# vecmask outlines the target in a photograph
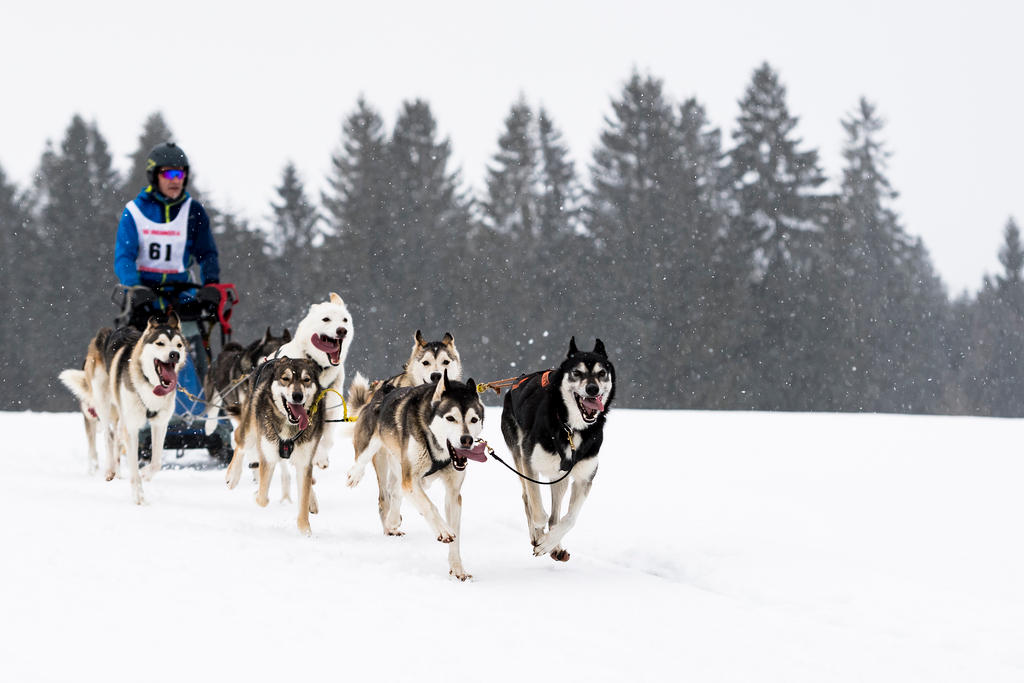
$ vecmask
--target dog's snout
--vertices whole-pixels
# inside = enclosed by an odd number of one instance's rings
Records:
[[[595,383],[588,383],[586,387],[586,391],[589,396],[593,397],[598,395],[600,391],[599,386]]]
[[[303,401],[303,395],[301,391],[293,391],[292,396],[292,402],[296,404],[301,404]]]
[[[169,354],[169,362],[173,364],[177,363],[180,357],[179,353],[176,351],[171,351]]]
[[[472,435],[465,434],[460,437],[460,446],[465,449],[471,448],[474,440]]]
[[[338,327],[336,331],[336,336],[340,339],[344,339],[347,335],[348,329],[344,327]]]
[[[442,376],[443,375],[439,372],[433,372],[430,376],[430,380],[431,382],[435,382],[439,381]]]

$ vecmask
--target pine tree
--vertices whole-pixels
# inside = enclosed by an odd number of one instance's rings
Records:
[[[470,223],[469,203],[462,188],[458,170],[450,170],[451,146],[449,139],[438,139],[436,120],[428,104],[421,100],[404,102],[395,124],[390,144],[391,208],[391,227],[388,257],[384,266],[389,274],[383,294],[398,316],[388,321],[395,329],[392,338],[403,340],[388,352],[390,357],[400,360],[406,353],[407,341],[418,327],[424,330],[451,325],[450,321],[463,319],[471,314],[471,292],[464,286],[470,271],[467,264]],[[410,301],[407,292],[422,292],[418,302]],[[428,272],[409,266],[414,263],[428,264]],[[446,330],[435,330],[439,336]],[[458,335],[458,330],[447,330]]]
[[[332,156],[327,191],[321,197],[327,232],[322,250],[328,290],[338,292],[345,300],[356,321],[357,329],[380,330],[388,313],[389,301],[384,294],[389,275],[387,259],[390,251],[392,181],[389,161],[389,144],[380,115],[361,97],[354,111],[344,121],[341,150]],[[386,376],[384,355],[373,340],[364,345],[357,334],[351,354],[363,352],[367,362],[367,372]],[[326,299],[327,292],[310,297],[312,302]]]
[[[1024,245],[1022,245],[1020,230],[1014,219],[1010,216],[1004,229],[1004,244],[998,255],[999,262],[1004,267],[1004,272],[996,277],[996,290],[1000,299],[1005,303],[1019,316],[1024,317],[1024,281],[1021,276],[1024,271]]]
[[[583,192],[577,176],[574,164],[569,157],[569,150],[560,132],[545,110],[541,107],[537,119],[538,151],[540,159],[539,172],[542,197],[538,207],[540,233],[543,238],[556,240],[577,234],[581,229]]]
[[[755,73],[740,103],[741,110],[733,136],[736,144],[729,154],[728,172],[735,201],[731,245],[748,263],[748,275],[760,336],[751,340],[750,353],[743,360],[747,368],[747,389],[751,407],[766,409],[791,409],[800,405],[809,385],[806,354],[813,350],[817,330],[804,324],[819,319],[825,303],[819,300],[811,275],[822,271],[819,264],[824,217],[821,197],[814,193],[825,179],[819,167],[816,150],[799,150],[800,140],[793,135],[798,119],[789,115],[785,91],[772,67],[764,63]]]
[[[119,194],[119,178],[114,170],[106,142],[94,124],[89,124],[75,114],[58,151],[49,146],[43,156],[37,178],[37,189],[40,205],[38,222],[47,253],[36,286],[41,295],[51,324],[74,333],[55,336],[50,349],[55,362],[63,363],[59,367],[73,367],[80,362],[88,341],[99,327],[109,324],[115,313],[108,300],[116,279],[113,274],[113,246],[122,205]]]
[[[971,345],[960,373],[958,384],[963,387],[968,411],[975,414],[1014,417],[1024,416],[1024,397],[1020,390],[1024,377],[1024,310],[1020,308],[1024,295],[1024,252],[1021,245],[1020,232],[1014,220],[1010,217],[1004,231],[1004,243],[999,252],[999,259],[1004,271],[991,279],[986,277],[972,310],[970,341]]]
[[[0,410],[24,410],[34,406],[35,400],[43,397],[31,395],[33,383],[28,369],[35,366],[38,345],[25,335],[26,330],[40,331],[38,325],[32,323],[39,320],[38,308],[41,303],[35,289],[29,283],[36,277],[38,260],[40,253],[29,211],[29,198],[7,179],[6,173],[0,167],[0,306],[5,313],[0,320],[0,347],[7,350],[0,358]]]
[[[671,102],[664,95],[662,81],[634,73],[617,101],[612,102],[614,118],[608,118],[591,166],[592,188],[588,226],[600,251],[600,264],[583,264],[602,276],[594,278],[591,292],[604,301],[604,316],[615,321],[605,333],[614,340],[615,352],[631,349],[639,356],[653,361],[637,364],[643,371],[633,384],[633,399],[664,400],[675,388],[670,369],[659,362],[664,359],[673,364],[677,358],[674,339],[669,331],[666,301],[678,295],[667,282],[675,277],[679,267],[668,250],[683,226],[683,207],[678,190],[684,181],[677,116]]]
[[[272,203],[273,221],[270,241],[274,246],[277,253],[289,257],[309,253],[321,240],[319,225],[321,218],[318,210],[306,196],[305,188],[294,164],[289,161],[282,172],[281,185],[276,188],[280,203]]]
[[[499,149],[488,169],[486,185],[488,193],[483,206],[491,228],[519,240],[534,235],[539,228],[539,216],[540,210],[537,188],[537,163],[538,151],[533,130],[534,113],[522,97],[512,107],[505,121],[505,130],[498,140]]]
[[[854,113],[842,122],[847,138],[843,153],[846,160],[838,207],[838,229],[831,235],[830,250],[835,267],[833,313],[837,323],[829,365],[836,373],[830,386],[841,391],[829,397],[829,408],[850,410],[931,411],[942,401],[929,385],[936,387],[946,371],[947,358],[938,344],[942,322],[948,312],[945,295],[922,244],[905,233],[891,204],[898,196],[885,175],[889,154],[879,137],[884,126],[873,105],[862,97]]]
[[[388,162],[388,142],[381,117],[364,99],[360,98],[355,111],[346,118],[343,128],[342,148],[331,159],[331,172],[327,178],[329,191],[322,194],[321,199],[327,231],[325,245],[329,287],[335,288],[351,306],[350,297],[355,297],[356,308],[369,308],[367,297],[381,285],[378,266],[385,253],[382,237],[389,229],[390,180]]]

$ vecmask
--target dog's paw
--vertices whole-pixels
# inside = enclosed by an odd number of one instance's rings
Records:
[[[400,537],[405,535],[404,531],[397,527],[392,528],[385,528],[384,532],[386,536]]]
[[[306,537],[311,537],[312,535],[310,526],[308,522],[304,524],[301,522],[299,522],[298,525],[299,532]]]
[[[553,560],[560,562],[565,562],[569,560],[570,556],[569,552],[563,549],[559,548],[555,548],[549,553]]]
[[[155,470],[151,463],[146,465],[140,469],[140,474],[141,478],[145,481],[151,481],[157,470]]]
[[[452,576],[463,582],[472,579],[472,575],[467,573],[464,569],[460,568],[451,568],[450,571],[450,576]]]
[[[454,532],[450,528],[445,525],[439,528],[439,534],[437,540],[442,543],[450,543],[454,541],[456,537]]]
[[[105,474],[105,480],[108,482],[113,480],[116,476],[115,472],[111,471],[107,471]]]
[[[314,457],[313,461],[313,465],[321,469],[326,469],[329,465],[329,458],[326,452],[318,452]]]
[[[309,502],[308,509],[310,514],[318,514],[319,511],[317,499],[311,495]]]
[[[548,534],[543,534],[534,544],[533,554],[538,557],[546,555],[553,551],[556,548],[557,544],[553,542]]]
[[[261,507],[266,507],[269,503],[269,497],[261,496],[258,491],[254,495],[254,499],[257,504]]]
[[[346,485],[349,487],[354,487],[358,485],[364,473],[365,468],[355,465],[349,469],[346,475]]]

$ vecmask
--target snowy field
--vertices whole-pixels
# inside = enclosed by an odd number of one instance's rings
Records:
[[[227,491],[223,471],[165,470],[145,487],[149,505],[131,505],[128,482],[86,475],[84,436],[78,414],[1,413],[0,486],[0,679],[7,681],[290,681],[294,680],[487,681],[986,682],[1024,680],[1024,422],[998,419],[613,410],[593,492],[564,545],[573,554],[568,564],[531,556],[517,478],[497,462],[470,463],[464,490],[462,555],[473,580],[464,584],[447,577],[446,547],[435,541],[409,502],[403,506],[407,536],[387,539],[380,532],[373,475],[351,491],[342,484],[351,456],[349,441],[337,440],[330,469],[317,474],[321,513],[312,517],[312,539],[297,533],[294,504],[273,503],[264,510],[255,505],[249,480]],[[497,408],[488,411],[485,435],[504,457]]]

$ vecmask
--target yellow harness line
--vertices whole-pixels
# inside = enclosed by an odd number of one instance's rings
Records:
[[[342,402],[343,410],[343,417],[341,421],[346,422],[354,422],[358,419],[355,417],[349,417],[347,409],[347,403],[341,392],[333,388],[323,389],[316,399],[310,412],[310,415],[315,414],[323,397],[329,392],[332,392],[338,395]]]

